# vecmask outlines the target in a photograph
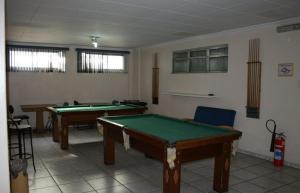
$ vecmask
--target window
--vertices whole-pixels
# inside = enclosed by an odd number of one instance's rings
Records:
[[[86,49],[82,49],[76,48],[77,54],[77,64],[78,66],[77,71],[80,73],[95,73],[116,72],[127,72],[127,64],[126,66],[127,55],[130,53],[127,51],[120,51],[100,50]]]
[[[29,46],[25,46],[7,45],[7,70],[10,72],[65,72],[65,64],[66,60],[65,55],[66,51],[70,49],[66,48],[45,47]]]
[[[214,72],[227,72],[228,68],[228,46],[226,45],[220,45],[222,46],[218,46],[203,48],[192,49],[188,50],[176,51],[173,54],[173,73],[191,73]]]

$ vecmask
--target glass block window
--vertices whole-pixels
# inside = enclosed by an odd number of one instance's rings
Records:
[[[188,50],[176,51],[173,54],[173,73],[196,73],[219,72],[227,72],[228,70],[228,46],[226,45],[219,45],[221,46],[217,46],[202,48],[192,49]]]
[[[178,52],[173,54],[173,67],[175,71],[180,72],[186,72],[188,68],[188,52]]]

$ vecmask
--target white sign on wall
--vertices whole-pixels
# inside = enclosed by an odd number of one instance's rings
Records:
[[[280,63],[282,64],[278,64],[278,76],[293,76],[293,63]]]

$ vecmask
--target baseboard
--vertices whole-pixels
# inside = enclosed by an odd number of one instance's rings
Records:
[[[259,154],[257,153],[251,152],[246,150],[238,149],[237,152],[242,153],[255,157],[263,159],[269,161],[273,161],[273,157]],[[285,166],[289,166],[295,168],[300,169],[300,165],[298,164],[293,163],[286,161],[284,163]]]

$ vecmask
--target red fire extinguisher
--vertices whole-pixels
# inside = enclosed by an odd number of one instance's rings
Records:
[[[278,167],[282,167],[284,164],[284,160],[285,144],[285,138],[283,134],[278,134],[276,137],[275,141],[274,154],[274,161],[273,159],[274,166]]]
[[[270,152],[274,152],[274,157],[273,162],[274,166],[278,167],[282,167],[284,165],[284,161],[285,143],[285,135],[282,133],[277,133],[276,130],[276,123],[274,120],[270,119],[266,121],[266,127],[269,132],[272,133],[272,137],[271,141]],[[270,126],[271,123],[273,126],[273,130],[269,128]]]

